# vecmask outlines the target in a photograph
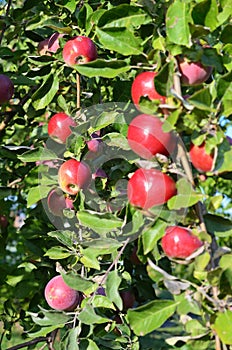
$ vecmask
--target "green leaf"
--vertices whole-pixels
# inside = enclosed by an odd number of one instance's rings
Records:
[[[9,188],[3,186],[0,186],[0,199],[3,199],[9,196],[10,194],[11,196],[12,191],[12,190],[13,189]]]
[[[217,317],[213,326],[213,328],[217,333],[219,337],[223,343],[228,345],[232,345],[232,334],[231,330],[232,318],[232,311],[228,310],[223,313],[218,313]]]
[[[83,307],[90,302],[91,302],[91,305],[95,308],[106,308],[114,310],[116,310],[114,304],[105,296],[99,295],[95,295],[92,299],[92,295],[90,298],[85,298],[82,302],[82,307]]]
[[[109,300],[110,300],[120,309],[118,310],[122,310],[123,306],[122,300],[118,291],[119,286],[121,282],[121,278],[116,270],[113,270],[108,274],[106,282],[106,294]]]
[[[145,255],[152,251],[155,246],[160,238],[164,235],[165,227],[166,227],[166,223],[158,219],[155,224],[155,225],[150,228],[149,228],[142,233],[142,237],[144,253]]]
[[[70,317],[64,314],[65,313],[49,311],[42,309],[42,312],[37,313],[33,313],[29,312],[28,313],[31,317],[33,321],[37,324],[41,326],[53,326],[59,324],[64,324],[68,322],[70,318]]]
[[[98,76],[106,78],[113,78],[117,76],[122,73],[124,73],[130,70],[130,66],[124,61],[120,60],[112,60],[108,61],[100,59],[96,60],[88,63],[79,65],[75,65],[73,68],[79,72],[82,75],[89,77],[94,77]]]
[[[223,217],[218,215],[206,214],[204,217],[206,224],[207,229],[210,233],[214,234],[219,237],[228,237],[232,235],[232,224],[231,220],[224,218]]]
[[[169,61],[171,62],[166,63],[162,68],[155,78],[154,80],[154,84],[157,91],[157,92],[163,96],[168,96],[170,95],[170,91],[173,85],[174,66],[174,62],[173,61]]]
[[[177,190],[177,195],[172,197],[168,202],[168,208],[171,210],[175,209],[176,210],[189,207],[195,204],[204,198],[204,195],[193,190],[192,186],[187,179],[183,178],[179,179],[176,184]]]
[[[29,337],[34,338],[46,336],[50,333],[56,329],[63,328],[64,326],[64,324],[60,324],[58,323],[55,325],[46,327],[42,327],[39,331],[32,333],[27,333]]]
[[[109,133],[104,136],[103,136],[102,140],[109,146],[111,147],[115,147],[120,148],[124,150],[129,150],[131,149],[129,145],[126,137],[119,133],[113,132],[111,133]]]
[[[42,199],[47,197],[49,192],[51,191],[51,187],[50,186],[46,186],[40,185],[41,186],[31,187],[28,193],[27,200],[27,207],[29,208],[33,205],[35,204]]]
[[[175,311],[177,306],[180,303],[169,300],[155,300],[151,302],[139,307],[135,309],[129,309],[127,314],[127,318],[130,325],[135,334],[139,336],[143,336],[153,331],[161,326],[168,318],[172,316]]]
[[[168,39],[172,42],[176,44],[183,45],[189,47],[191,46],[191,39],[189,26],[190,20],[191,22],[190,16],[190,12],[189,5],[185,2],[179,0],[174,1],[169,7],[167,11],[166,20],[166,27]]]
[[[64,248],[60,246],[56,246],[47,250],[47,251],[44,255],[44,256],[48,256],[51,259],[57,260],[61,259],[64,259],[70,256],[71,254],[71,252]]]
[[[21,155],[18,155],[18,158],[23,162],[31,162],[42,161],[53,160],[57,158],[57,155],[52,151],[46,148],[39,147],[28,151],[27,151]]]
[[[63,279],[66,284],[75,290],[82,292],[86,293],[87,295],[90,291],[94,290],[94,283],[76,274],[70,273],[66,273],[68,274],[62,274]]]
[[[215,110],[211,107],[212,97],[210,93],[210,89],[209,87],[198,91],[192,95],[188,99],[189,102],[197,108],[204,111],[213,111]]]
[[[206,1],[202,1],[196,5],[193,9],[192,13],[192,17],[194,21],[194,23],[200,25],[204,26],[209,27],[212,31],[216,29],[218,24],[217,15],[218,17],[218,5],[216,0],[204,0]]]
[[[74,232],[66,230],[67,231],[60,231],[56,230],[58,231],[52,231],[48,233],[48,236],[52,237],[56,239],[62,244],[63,244],[69,248],[72,248],[74,243],[76,239],[76,234]]]
[[[223,3],[222,10],[218,15],[217,17],[218,21],[218,25],[220,25],[224,23],[231,15],[232,17],[232,13],[231,0],[224,0]]]
[[[109,319],[104,317],[102,317],[96,314],[92,306],[90,305],[86,305],[79,315],[78,318],[81,322],[87,325],[100,324],[109,322]]]
[[[96,33],[100,42],[103,46],[109,50],[111,50],[119,53],[125,56],[132,55],[138,55],[142,53],[142,40],[137,37],[134,36],[133,32],[130,31],[126,28],[103,28],[105,29],[96,28]]]
[[[62,338],[62,341],[60,345],[60,350],[79,350],[78,341],[78,336],[80,335],[81,327],[79,326],[74,328],[73,328],[69,330],[66,334],[64,338]]]
[[[43,109],[44,108],[48,106],[49,104],[53,99],[57,92],[59,88],[59,80],[57,75],[53,74],[51,74],[44,82],[40,88],[32,95],[32,101],[33,107],[37,110]]]
[[[123,27],[133,28],[134,27],[138,27],[145,24],[149,23],[151,20],[147,13],[145,13],[142,9],[138,7],[125,4],[123,4],[114,7],[104,13],[100,18],[98,22],[98,27],[104,28]]]
[[[89,343],[87,348],[85,349],[88,350],[100,350],[96,343],[94,341],[90,339],[88,339],[88,343]]]
[[[91,229],[100,234],[105,234],[112,231],[113,230],[122,226],[123,222],[115,216],[112,214],[104,214],[85,210],[87,211],[81,211],[77,212],[77,217],[81,224],[82,225],[87,227]]]

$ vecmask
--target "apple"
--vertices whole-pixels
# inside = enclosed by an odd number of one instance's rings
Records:
[[[186,57],[180,58],[182,57],[177,57],[179,71],[181,75],[181,83],[184,85],[188,86],[192,86],[199,85],[206,81],[210,76],[212,72],[212,67],[208,66],[204,66],[201,62],[194,62],[188,61]]]
[[[214,162],[214,152],[213,152],[210,154],[206,153],[205,146],[205,142],[202,143],[202,144],[198,146],[191,143],[190,147],[189,156],[190,154],[190,159],[194,167],[200,172],[206,172],[211,171],[213,170]]]
[[[132,150],[141,157],[146,159],[150,159],[154,157],[157,153],[162,154],[167,156],[175,151],[176,145],[176,139],[175,135],[171,132],[165,132],[162,130],[163,122],[157,117],[151,115],[145,114],[140,114],[133,119],[129,125],[128,129],[127,138],[129,144]]]
[[[64,60],[67,65],[72,66],[76,64],[81,64],[89,62],[95,60],[97,57],[97,50],[95,45],[91,39],[87,37],[83,36],[77,36],[67,41],[63,49],[63,58]]]
[[[162,238],[161,243],[162,248],[167,257],[172,258],[176,258],[185,259],[191,255],[199,248],[204,244],[198,237],[193,234],[191,230],[180,226],[170,226],[165,229],[165,234]]]
[[[75,121],[69,116],[65,113],[63,111],[52,116],[48,122],[48,132],[49,136],[59,143],[65,143],[68,137],[71,135],[72,131],[69,126],[75,127],[77,125]]]
[[[53,277],[47,284],[44,291],[45,298],[49,306],[54,309],[62,311],[63,310],[67,311],[71,311],[75,309],[75,308],[78,304],[80,295],[79,296],[79,292],[69,287],[64,281],[61,275],[60,275]]]
[[[59,38],[63,37],[64,35],[65,34],[53,33],[50,37],[40,42],[39,41],[38,49],[38,53],[41,55],[51,55],[51,53],[56,53],[57,51],[60,47],[59,42]]]
[[[6,228],[7,227],[9,222],[8,221],[7,217],[4,215],[0,215],[0,228]]]
[[[155,76],[159,73],[155,72],[147,71],[149,72],[143,72],[138,74],[135,78],[132,84],[131,90],[131,94],[132,100],[138,110],[140,110],[139,106],[139,102],[141,97],[147,97],[151,100],[157,100],[161,102],[163,105],[166,101],[166,97],[161,95],[156,91],[154,83],[154,80]]]
[[[69,197],[65,198],[64,194],[59,188],[55,188],[50,191],[48,195],[47,202],[49,210],[54,216],[63,216],[63,210],[67,208],[72,209],[73,209],[73,202]]]
[[[141,262],[138,257],[137,252],[137,248],[138,250],[137,246],[134,246],[132,251],[130,255],[130,261],[131,261],[133,265],[140,265],[141,263]]]
[[[123,304],[123,310],[128,310],[128,309],[133,307],[135,302],[135,296],[132,290],[128,289],[126,290],[120,291],[120,293],[119,293],[121,297]]]
[[[14,93],[14,87],[13,83],[9,77],[3,74],[0,74],[0,104],[2,104],[8,102],[12,97]]]
[[[71,195],[75,195],[81,190],[79,189],[83,189],[87,188],[90,183],[91,179],[91,173],[90,169],[87,164],[84,163],[75,159],[70,159],[66,161],[60,166],[60,167],[58,171],[58,180],[60,188],[66,193],[70,194]]]
[[[148,209],[154,206],[160,205],[166,203],[171,197],[175,195],[177,191],[176,188],[175,181],[169,176],[156,169],[145,169],[141,168],[136,170],[128,182],[127,193],[129,202],[131,205],[139,207],[143,209]]]

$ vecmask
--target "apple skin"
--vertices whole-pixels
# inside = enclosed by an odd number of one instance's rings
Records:
[[[9,223],[7,217],[4,215],[0,215],[0,228],[4,228],[5,229],[8,225]]]
[[[140,265],[141,263],[141,262],[138,257],[137,254],[138,247],[136,246],[134,246],[130,256],[130,258],[129,258],[133,265]]]
[[[14,93],[14,87],[13,83],[9,77],[3,74],[0,74],[0,88],[1,86],[0,93],[0,105],[4,103],[7,103],[12,97]]]
[[[49,210],[54,216],[58,216],[63,217],[63,210],[67,208],[68,209],[73,209],[73,202],[69,197],[65,198],[64,194],[59,188],[55,188],[50,191],[48,195],[47,202]]]
[[[60,167],[58,171],[58,180],[60,188],[66,193],[70,194],[71,195],[75,195],[81,190],[79,189],[83,189],[87,188],[91,181],[91,173],[90,169],[87,164],[86,164],[75,159],[70,159],[66,161],[60,166]]]
[[[175,135],[171,132],[165,132],[162,130],[163,122],[158,118],[151,115],[144,114],[140,114],[133,119],[129,125],[128,129],[127,138],[129,144],[132,150],[137,154],[143,158],[147,159],[151,159],[158,153],[168,156],[170,154],[172,154],[176,147],[176,139]]]
[[[200,172],[206,172],[211,171],[213,170],[214,160],[214,155],[213,153],[211,154],[206,153],[205,147],[205,143],[204,142],[199,146],[193,144],[193,142],[190,146],[190,150],[189,153],[191,162],[196,169]]]
[[[199,248],[204,244],[198,237],[193,234],[191,230],[180,226],[170,226],[165,229],[165,234],[162,238],[161,242],[162,248],[167,257],[172,258],[177,258],[184,259],[188,257],[192,254]]]
[[[166,97],[161,95],[156,91],[154,83],[154,80],[155,76],[159,73],[155,72],[151,72],[149,71],[147,72],[143,72],[137,75],[134,80],[132,84],[131,90],[131,94],[132,100],[138,110],[140,110],[139,106],[139,102],[141,97],[147,97],[151,100],[159,100],[163,105],[166,101]]]
[[[201,62],[188,62],[186,58],[182,58],[178,57],[177,60],[178,60],[178,64],[179,70],[181,74],[181,82],[183,85],[190,86],[196,86],[201,84],[207,80],[210,76],[212,72],[212,67],[208,66],[204,66]]]
[[[57,33],[53,33],[50,37],[40,42],[39,41],[38,49],[38,53],[41,55],[51,55],[51,53],[56,53],[57,51],[60,47],[59,42],[59,38],[63,37],[65,35],[63,34]]]
[[[71,134],[72,132],[70,128],[70,126],[74,127],[77,125],[75,121],[69,116],[65,113],[63,111],[52,116],[48,122],[48,132],[49,136],[59,143],[65,143],[67,139]]]
[[[135,296],[133,292],[131,291],[133,290],[127,289],[129,290],[124,290],[119,293],[121,297],[123,304],[123,309],[124,311],[128,309],[133,307],[135,302]]]
[[[75,308],[78,304],[80,296],[78,291],[75,290],[66,285],[61,275],[60,275],[53,277],[47,284],[44,291],[45,298],[47,302],[50,307],[56,310],[63,311],[71,311],[75,309]]]
[[[172,178],[158,170],[152,169],[145,169],[141,168],[136,170],[128,182],[127,193],[129,202],[131,205],[139,207],[146,210],[154,206],[160,205],[165,203],[173,196],[177,193],[175,182]]]
[[[87,37],[83,36],[77,36],[73,38],[69,40],[68,40],[64,46],[62,54],[63,54],[63,58],[66,64],[70,66],[73,66],[77,64],[81,64],[89,62],[95,60],[97,57],[97,50],[95,45],[91,39]]]

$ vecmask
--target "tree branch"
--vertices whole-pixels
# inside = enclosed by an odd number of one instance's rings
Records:
[[[29,346],[34,345],[40,342],[47,342],[48,338],[46,337],[39,337],[37,338],[36,338],[30,341],[20,344],[14,346],[6,349],[7,350],[16,350],[24,348]]]

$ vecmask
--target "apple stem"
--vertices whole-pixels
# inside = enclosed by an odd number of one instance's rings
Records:
[[[76,89],[77,93],[76,104],[78,111],[80,108],[80,77],[79,73],[76,73]]]

